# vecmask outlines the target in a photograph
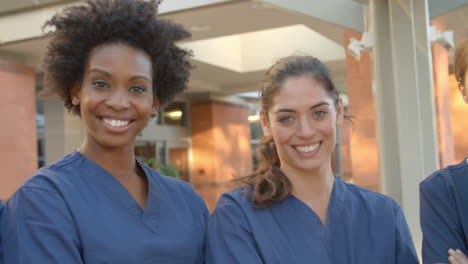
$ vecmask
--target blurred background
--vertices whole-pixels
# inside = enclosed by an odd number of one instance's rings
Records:
[[[335,175],[360,186],[390,195],[399,202],[405,213],[416,243],[420,247],[418,183],[436,169],[459,162],[468,155],[468,123],[464,119],[468,111],[459,94],[453,71],[454,46],[468,36],[468,0],[259,0],[165,0],[160,7],[160,18],[169,19],[186,26],[193,38],[179,45],[194,52],[192,73],[188,90],[162,109],[159,114],[138,137],[135,152],[141,160],[169,175],[191,183],[212,210],[219,195],[233,187],[231,179],[251,172],[257,163],[253,154],[262,134],[259,124],[257,97],[259,86],[266,69],[280,57],[294,55],[315,55],[330,68],[348,113],[357,118],[354,125],[341,127],[333,162]],[[57,98],[40,99],[35,96],[42,88],[40,61],[49,40],[43,37],[41,26],[58,11],[69,5],[80,5],[83,1],[59,0],[0,0],[0,81],[2,94],[0,101],[0,199],[6,200],[20,185],[40,167],[54,162],[77,148],[84,137],[84,129],[79,118],[68,113]]]

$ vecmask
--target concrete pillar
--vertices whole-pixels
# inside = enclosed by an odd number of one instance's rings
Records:
[[[77,149],[83,141],[85,133],[83,125],[79,117],[71,114],[65,109],[62,101],[58,99],[52,98],[44,100],[45,133],[45,154],[46,164],[50,164],[58,160]]]
[[[445,167],[454,163],[455,157],[451,121],[451,104],[449,86],[449,69],[448,52],[445,47],[438,43],[431,43],[432,57],[433,59],[432,64],[433,70],[434,90],[435,96],[438,138],[439,154],[440,166]],[[431,25],[436,27],[438,31],[445,31],[445,24],[442,18],[439,18],[431,21]]]
[[[375,110],[373,101],[372,82],[372,64],[369,52],[361,52],[361,56],[359,60],[355,58],[347,51],[346,59],[347,92],[349,104],[349,110],[350,114],[356,117],[356,123],[351,129],[350,133],[351,137],[350,147],[352,170],[352,182],[357,185],[375,191],[379,191],[379,168],[378,149],[375,122]],[[344,36],[346,48],[348,46],[352,38],[360,40],[362,34],[351,30],[345,30]]]
[[[419,182],[437,169],[439,165],[437,147],[434,102],[432,83],[431,53],[428,38],[429,21],[427,0],[370,0],[369,5],[369,14],[370,28],[374,38],[373,54],[375,85],[375,100],[377,119],[377,133],[379,141],[380,171],[383,192],[395,198],[402,207],[413,236],[417,250],[421,247],[421,236],[419,224]]]
[[[0,79],[2,95],[0,98],[0,122],[1,126],[0,133],[0,199],[5,199],[9,198],[25,179],[29,177],[37,170],[38,162],[37,137],[36,133],[35,82],[35,70],[30,67],[13,63],[0,61]]]
[[[248,107],[244,105],[222,102],[210,99],[203,100],[192,101],[190,107],[190,117],[192,144],[192,182],[195,189],[204,199],[209,209],[213,210],[220,195],[234,187],[231,181],[235,176],[244,176],[252,172],[252,163],[250,141],[250,127],[248,121]]]

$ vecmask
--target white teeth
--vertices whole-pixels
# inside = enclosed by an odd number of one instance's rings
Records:
[[[126,126],[128,125],[130,121],[117,120],[113,119],[103,119],[104,122],[109,125],[115,127],[119,127]]]
[[[305,153],[314,151],[320,144],[314,144],[316,145],[303,146],[299,146],[295,147],[295,149],[301,152],[304,152]]]

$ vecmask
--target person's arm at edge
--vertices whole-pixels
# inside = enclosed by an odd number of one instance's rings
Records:
[[[396,255],[395,259],[397,264],[419,264],[419,260],[417,255],[409,227],[406,220],[402,210],[400,206],[393,200],[394,215],[395,221],[396,243]]]
[[[71,264],[83,264],[80,253],[79,238],[73,218],[63,198],[57,193],[53,191],[37,188],[32,188],[22,187],[16,192],[8,202],[6,208],[6,229],[9,230],[3,242],[4,250],[4,258],[5,264],[16,264],[37,263],[60,264],[64,263]]]
[[[218,263],[229,264],[262,263],[264,262],[259,254],[257,246],[252,235],[252,232],[245,216],[240,207],[236,203],[226,196],[222,196],[218,202],[217,207],[208,219],[206,243],[206,264],[213,264]]]
[[[423,264],[444,263],[448,263],[448,251],[450,248],[459,249],[464,252],[466,251],[460,232],[458,230],[460,225],[455,201],[452,200],[442,175],[438,175],[429,181],[425,181],[420,184],[420,223],[423,234],[422,254]]]

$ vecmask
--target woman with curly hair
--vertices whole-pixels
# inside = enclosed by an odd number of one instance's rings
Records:
[[[0,200],[0,220],[4,219],[3,218],[4,207],[5,207],[4,203]],[[4,262],[1,261],[3,260],[2,253],[3,255],[2,250],[2,239],[0,234],[0,264]],[[0,226],[1,224],[3,222],[0,222]],[[1,227],[0,229],[1,231]]]
[[[264,136],[257,150],[260,162],[258,169],[252,174],[240,179],[244,186],[224,194],[220,199],[207,224],[206,263],[324,263],[337,263],[356,264],[369,263],[416,264],[418,260],[409,230],[401,209],[392,198],[357,187],[333,176],[331,159],[336,143],[336,129],[343,124],[346,118],[342,104],[327,67],[312,56],[293,56],[281,59],[268,70],[260,91],[261,119]]]
[[[7,230],[4,239],[4,260],[8,263],[57,263],[64,264],[87,263],[204,263],[203,253],[205,226],[208,211],[203,201],[188,184],[160,174],[135,159],[134,148],[137,135],[143,130],[158,107],[172,100],[176,94],[186,89],[190,69],[189,58],[191,53],[176,47],[175,42],[189,37],[189,33],[180,26],[155,17],[159,2],[139,0],[89,0],[86,4],[70,7],[55,16],[44,25],[53,29],[48,34],[50,41],[43,65],[45,78],[44,85],[48,92],[58,95],[64,102],[65,107],[81,117],[86,133],[84,141],[77,150],[51,165],[42,168],[23,184],[7,203]]]
[[[440,263],[463,264],[468,264],[468,258],[464,255],[468,253],[468,194],[466,190],[468,183],[468,158],[466,158],[458,164],[449,166],[437,171],[420,183],[420,220],[423,236],[422,256],[424,264]],[[457,46],[454,58],[454,67],[455,75],[461,95],[466,104],[468,101],[468,39],[466,39]]]

